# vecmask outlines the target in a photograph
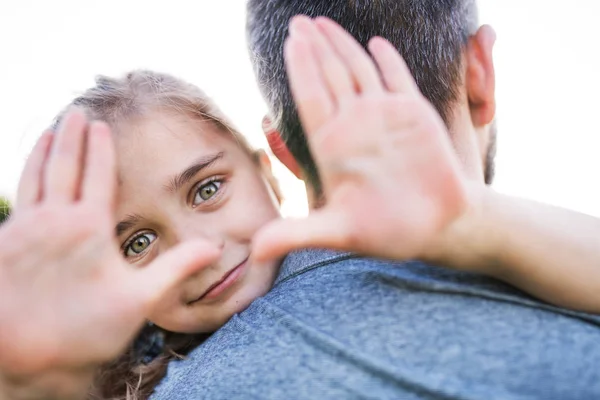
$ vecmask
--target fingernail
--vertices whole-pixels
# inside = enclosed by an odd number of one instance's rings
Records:
[[[302,27],[303,25],[312,23],[312,19],[305,15],[298,15],[294,17],[293,17],[290,23],[290,34],[292,35],[296,35],[302,32]]]
[[[291,36],[295,36],[297,33],[298,16],[294,16],[290,21],[289,26],[289,35]]]
[[[86,115],[85,110],[85,109],[80,106],[76,105],[73,105],[69,107],[66,114],[72,115],[75,114],[79,114],[84,116]]]

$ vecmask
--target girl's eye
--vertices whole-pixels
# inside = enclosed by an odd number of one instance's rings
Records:
[[[193,206],[197,206],[205,201],[210,200],[220,189],[222,182],[220,181],[212,181],[199,186],[194,197],[193,202]]]
[[[124,251],[126,257],[133,257],[138,256],[148,249],[149,246],[156,240],[157,236],[152,233],[145,233],[136,237],[125,247]]]

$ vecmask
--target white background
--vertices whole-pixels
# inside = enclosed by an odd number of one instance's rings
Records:
[[[211,95],[255,145],[262,146],[261,119],[266,110],[255,85],[244,42],[245,0],[173,0],[153,3],[141,0],[11,0],[0,0],[0,193],[13,197],[23,161],[36,138],[56,113],[78,93],[91,85],[96,74],[117,75],[134,68],[148,68],[170,73],[197,84]],[[500,191],[567,207],[600,216],[600,196],[598,175],[600,171],[598,113],[600,89],[597,22],[600,9],[599,1],[589,0],[480,0],[481,22],[493,24],[498,33],[496,57],[498,92],[499,141],[496,188]],[[288,200],[284,210],[286,214],[303,214],[305,209],[301,185],[278,167],[276,171]]]

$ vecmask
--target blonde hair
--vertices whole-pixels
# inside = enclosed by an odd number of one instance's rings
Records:
[[[66,110],[75,105],[85,112],[89,119],[105,121],[117,134],[121,124],[146,117],[154,112],[166,112],[184,115],[212,124],[219,130],[230,135],[251,156],[257,161],[256,153],[220,110],[204,92],[197,87],[167,74],[143,70],[137,70],[128,73],[120,79],[103,76],[96,77],[96,85],[71,102],[69,106],[54,119],[53,128],[57,127]],[[205,340],[209,334],[182,334],[164,331],[157,327],[149,325],[139,334],[160,334],[163,341],[161,348],[152,360],[145,362],[140,354],[135,342],[116,360],[104,366],[98,373],[89,393],[88,399],[133,400],[147,399],[166,373],[167,366],[170,361],[182,357]],[[278,196],[278,188],[272,177],[267,177]]]
[[[195,86],[168,74],[145,70],[134,70],[119,78],[115,78],[99,75],[96,79],[96,86],[88,89],[81,95],[73,100],[54,120],[51,128],[56,129],[66,111],[73,106],[83,109],[90,120],[101,120],[107,123],[116,131],[121,123],[147,117],[152,112],[168,112],[183,115],[213,124],[220,131],[229,133],[248,154],[255,154],[254,150],[224,114],[204,91]]]

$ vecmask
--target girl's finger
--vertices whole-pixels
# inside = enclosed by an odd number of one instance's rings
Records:
[[[343,251],[350,249],[348,230],[347,224],[348,220],[343,214],[326,209],[316,211],[306,218],[294,219],[282,219],[271,222],[260,230],[253,239],[253,258],[259,262],[278,259],[295,250],[306,248],[328,248]]]
[[[305,133],[310,136],[316,132],[330,119],[334,112],[334,105],[326,85],[323,81],[317,62],[309,44],[300,38],[296,38],[292,35],[286,42],[285,47],[285,52],[286,68],[291,89],[296,105]]]
[[[145,268],[132,271],[130,275],[130,294],[141,302],[151,306],[157,302],[170,290],[178,284],[184,281],[202,269],[217,261],[221,254],[220,249],[202,240],[196,240],[182,243],[166,252]]]
[[[383,91],[383,87],[379,73],[370,56],[354,38],[338,24],[331,20],[323,17],[318,17],[315,21],[320,30],[328,39],[333,48],[334,48],[351,72],[352,77],[358,86],[359,91],[363,93],[379,93]]]
[[[51,147],[54,135],[52,131],[45,131],[38,140],[28,158],[20,178],[17,194],[17,200],[15,206],[16,210],[31,206],[37,203],[42,198],[42,182],[44,167],[46,163],[50,147]]]
[[[390,42],[380,37],[376,37],[371,40],[368,47],[379,68],[384,82],[389,91],[397,93],[403,93],[410,94],[419,92],[418,87],[409,69],[404,60]]]
[[[83,161],[85,138],[87,127],[87,121],[85,116],[82,111],[74,110],[68,113],[64,118],[59,128],[53,141],[44,175],[44,200],[51,202],[71,202],[76,200],[79,194],[80,181],[83,167]]]
[[[351,73],[347,67],[326,38],[311,19],[307,17],[302,16],[295,18],[293,28],[294,34],[301,35],[303,39],[310,43],[317,60],[318,65],[321,71],[322,77],[329,90],[332,97],[337,104],[341,103],[348,97],[353,97],[355,94],[355,85],[351,77]]]
[[[81,184],[82,188],[82,200],[86,202],[92,202],[102,209],[111,209],[114,201],[116,188],[116,155],[110,129],[107,124],[99,121],[94,121],[90,126],[86,149],[85,160],[85,168]]]

